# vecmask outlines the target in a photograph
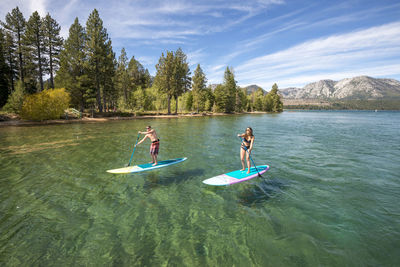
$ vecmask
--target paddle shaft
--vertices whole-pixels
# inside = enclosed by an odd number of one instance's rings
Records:
[[[137,144],[140,137],[140,133],[138,133],[137,139],[135,144],[134,147],[133,151],[131,155],[130,162],[129,160],[128,166],[130,166],[136,147],[136,143]]]
[[[250,153],[247,148],[243,145],[241,147],[249,154],[249,158],[250,158],[257,172],[259,177],[262,177],[257,168],[256,165],[253,160],[250,154]],[[239,137],[242,143],[243,143],[243,139],[240,137]]]

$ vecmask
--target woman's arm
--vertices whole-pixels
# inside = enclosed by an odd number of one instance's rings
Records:
[[[236,136],[241,137],[243,138],[245,134],[243,133],[244,134],[239,134]]]
[[[253,147],[254,142],[255,138],[254,135],[253,138],[251,140],[250,146],[248,150],[249,152],[250,153]]]

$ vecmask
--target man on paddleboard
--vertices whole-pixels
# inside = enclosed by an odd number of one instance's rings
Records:
[[[141,134],[145,134],[145,136],[142,140],[138,142],[136,146],[137,146],[142,143],[145,139],[149,138],[151,142],[150,147],[150,154],[152,158],[152,166],[156,166],[158,164],[157,159],[158,154],[159,150],[159,146],[160,142],[159,138],[158,138],[155,130],[150,127],[152,126],[147,126],[146,129],[148,131],[144,132],[139,131],[138,133]]]

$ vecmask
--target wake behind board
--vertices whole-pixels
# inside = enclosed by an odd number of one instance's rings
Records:
[[[182,162],[186,160],[187,158],[185,157],[183,158],[172,159],[170,160],[158,161],[158,163],[156,166],[152,166],[152,163],[149,163],[121,168],[117,169],[107,170],[107,172],[116,174],[120,174],[133,173],[147,171],[160,168],[165,167]]]
[[[238,183],[249,180],[258,176],[258,172],[261,174],[265,173],[269,168],[269,166],[267,165],[259,165],[261,166],[257,166],[257,171],[255,167],[251,167],[250,169],[250,173],[247,173],[247,167],[244,171],[238,170],[234,171],[224,174],[220,175],[204,180],[203,183],[210,185],[218,186],[222,186],[227,185]]]

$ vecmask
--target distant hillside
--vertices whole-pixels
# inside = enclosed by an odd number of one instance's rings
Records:
[[[251,85],[243,88],[247,90],[246,91],[247,95],[251,94],[255,92],[259,89],[261,89],[265,95],[266,93],[266,91],[260,87],[256,85]]]
[[[339,81],[327,80],[323,80],[308,84],[302,88],[288,88],[279,90],[284,99],[309,99],[332,100],[349,100],[353,99],[358,100],[364,100],[387,99],[400,98],[400,82],[393,79],[378,79],[366,76],[358,76],[360,77],[348,78]]]

